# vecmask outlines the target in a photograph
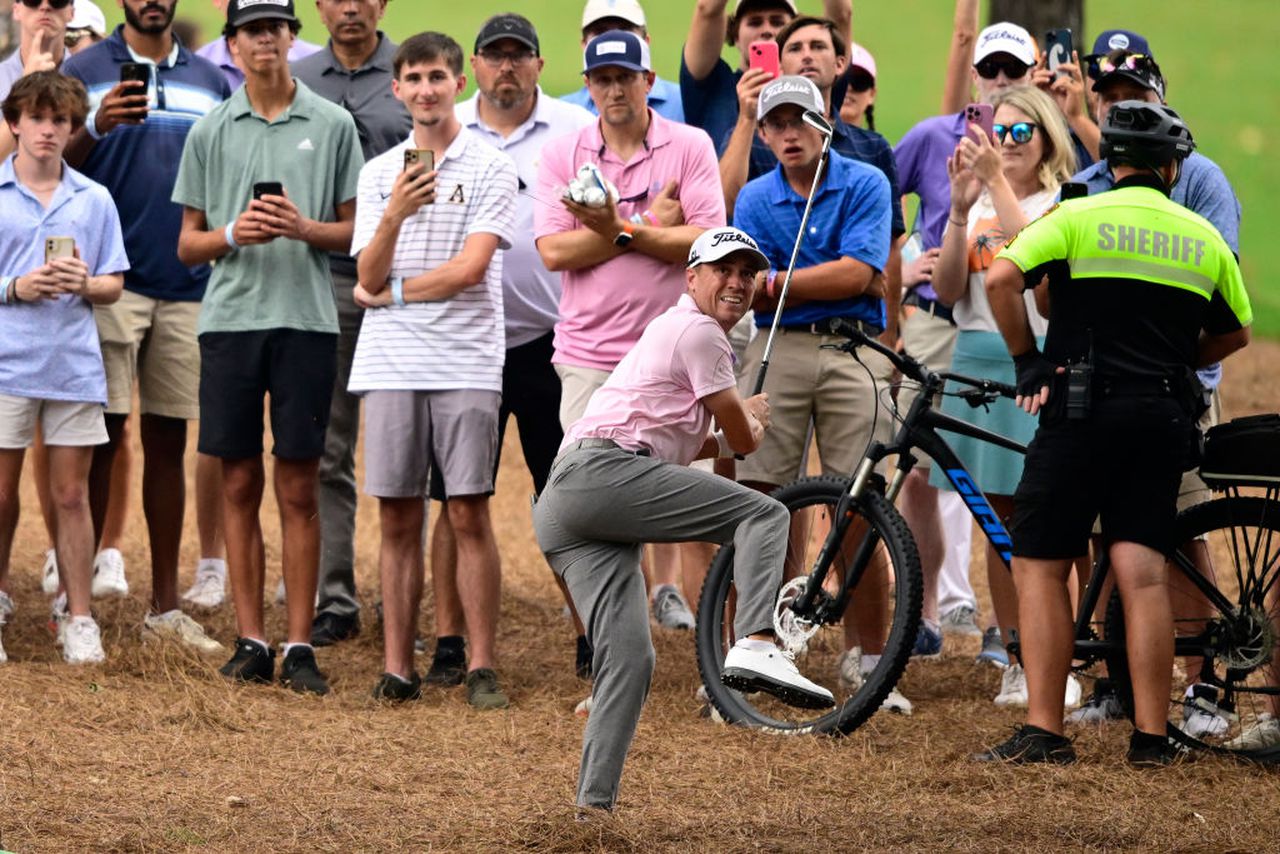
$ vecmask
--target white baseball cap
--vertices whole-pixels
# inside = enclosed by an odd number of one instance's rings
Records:
[[[588,0],[583,11],[581,26],[584,30],[593,23],[604,18],[619,18],[639,27],[646,27],[646,21],[645,14],[638,0]]]
[[[771,263],[759,248],[755,240],[745,232],[733,227],[726,226],[707,229],[693,242],[689,253],[687,267],[691,268],[718,260],[736,252],[746,252],[755,263],[758,269],[767,269]]]
[[[1037,49],[1035,41],[1025,28],[1009,22],[997,22],[981,30],[975,46],[973,64],[977,64],[990,55],[997,53],[1008,53],[1027,66],[1035,65],[1037,58]]]
[[[75,0],[73,17],[67,26],[67,30],[75,30],[86,29],[91,31],[99,37],[105,37],[107,32],[105,17],[100,8],[91,0]]]

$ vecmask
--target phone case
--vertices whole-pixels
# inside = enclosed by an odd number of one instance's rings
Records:
[[[976,124],[983,128],[989,140],[992,133],[994,109],[990,104],[975,104],[968,104],[965,109],[966,122]]]
[[[775,78],[781,76],[778,47],[776,42],[768,40],[753,42],[749,47],[749,68],[761,68],[768,72]]]
[[[45,263],[57,258],[74,257],[75,247],[74,238],[68,237],[52,237],[45,240]]]
[[[1064,28],[1049,31],[1046,36],[1046,63],[1048,70],[1057,73],[1057,69],[1060,64],[1071,61],[1073,49],[1071,29]]]

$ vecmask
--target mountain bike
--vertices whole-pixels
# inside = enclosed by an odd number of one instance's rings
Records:
[[[838,347],[857,359],[857,348],[868,347],[890,359],[906,381],[918,383],[921,389],[890,443],[872,442],[850,478],[805,477],[773,493],[792,513],[787,562],[774,613],[774,634],[807,676],[827,686],[836,696],[836,707],[820,712],[796,709],[764,694],[741,694],[719,680],[724,655],[733,638],[733,545],[723,546],[709,569],[699,604],[696,642],[700,672],[710,701],[725,720],[782,734],[850,733],[874,714],[905,670],[919,628],[922,585],[919,557],[911,532],[893,505],[905,478],[924,452],[939,466],[1007,567],[1011,560],[1011,537],[981,490],[939,431],[953,432],[1023,453],[1025,446],[936,410],[935,398],[942,393],[958,395],[977,408],[1016,394],[1013,387],[986,379],[932,371],[907,354],[899,354],[851,326],[841,331],[849,340]],[[1280,676],[1271,665],[1280,635],[1280,586],[1280,469],[1272,482],[1253,480],[1242,486],[1239,473],[1252,465],[1240,459],[1209,481],[1228,494],[1179,516],[1179,543],[1201,543],[1207,551],[1206,572],[1198,571],[1191,545],[1179,550],[1172,561],[1171,591],[1178,620],[1177,654],[1196,668],[1190,679],[1214,687],[1225,728],[1209,737],[1191,737],[1173,725],[1175,737],[1197,747],[1259,755],[1265,751],[1227,747],[1272,706]],[[1076,622],[1075,668],[1082,671],[1105,660],[1128,712],[1132,715],[1122,611],[1113,594],[1098,621],[1093,615],[1106,592],[1109,564],[1103,553],[1086,586]],[[845,654],[852,638],[875,640],[873,666],[863,675],[856,656]],[[882,460],[897,455],[891,482],[875,472]],[[1175,711],[1186,708],[1180,684],[1169,700]],[[887,615],[882,607],[884,586],[889,588]]]

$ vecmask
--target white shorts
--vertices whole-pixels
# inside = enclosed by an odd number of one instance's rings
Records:
[[[105,426],[103,406],[96,403],[74,402],[29,398],[0,394],[0,449],[23,449],[31,446],[34,442],[37,420],[41,424],[43,440],[47,446],[92,446],[106,443],[108,438]]]

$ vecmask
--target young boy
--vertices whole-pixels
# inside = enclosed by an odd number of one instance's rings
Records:
[[[50,70],[22,76],[2,104],[5,123],[17,141],[17,152],[0,164],[0,210],[4,210],[4,228],[0,230],[0,626],[12,611],[12,602],[6,592],[9,561],[18,515],[18,486],[25,450],[33,441],[38,420],[49,455],[49,477],[57,521],[56,550],[68,596],[69,616],[58,628],[65,661],[77,664],[104,661],[99,628],[89,612],[93,534],[87,498],[88,474],[94,446],[106,441],[103,411],[107,398],[105,376],[92,305],[116,302],[122,292],[123,272],[128,269],[117,212],[107,191],[64,164],[62,155],[72,133],[83,123],[89,107],[83,85]]]
[[[267,644],[263,616],[264,549],[259,514],[264,483],[262,410],[265,396],[270,396],[275,488],[282,520],[282,569],[287,592],[288,627],[280,680],[294,690],[325,694],[329,689],[310,645],[318,565],[317,469],[322,455],[335,372],[338,325],[327,253],[346,250],[350,243],[358,173],[363,160],[354,122],[345,110],[320,97],[290,75],[287,56],[299,26],[291,1],[231,0],[224,37],[246,72],[246,84],[196,123],[188,135],[172,199],[185,207],[178,249],[179,258],[191,266],[217,260],[198,319],[201,355],[199,451],[222,459],[227,559],[239,634],[234,655],[220,672],[235,681],[268,682],[274,677],[274,653]]]

